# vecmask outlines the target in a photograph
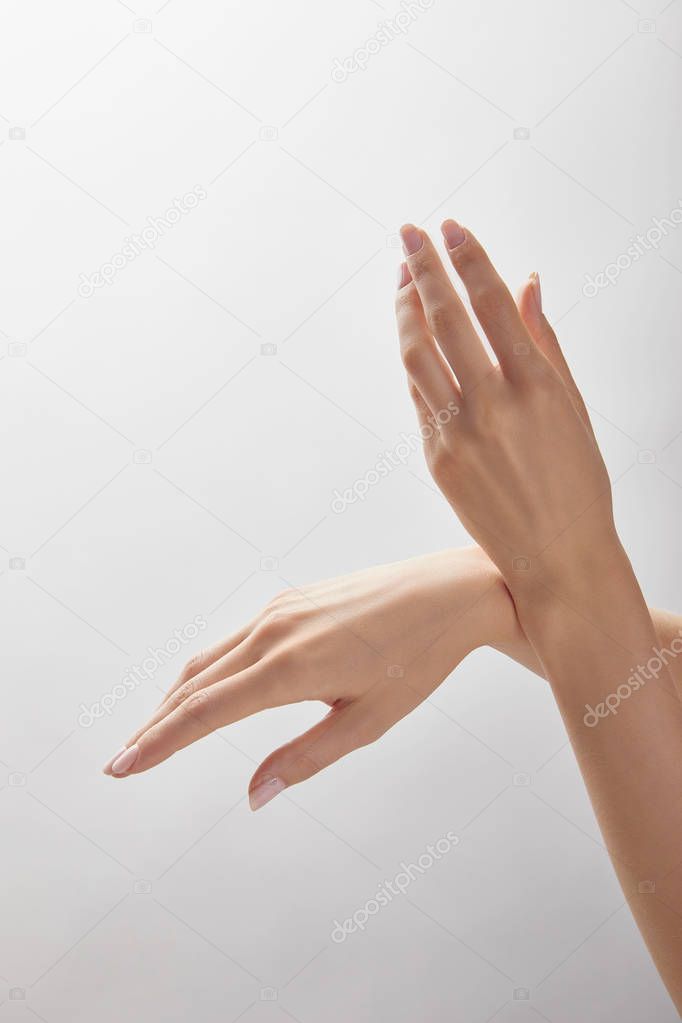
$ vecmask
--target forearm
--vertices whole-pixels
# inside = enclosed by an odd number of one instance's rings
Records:
[[[545,669],[523,630],[510,594],[500,577],[500,587],[494,590],[494,595],[486,608],[486,619],[482,632],[487,636],[484,643],[509,657],[545,679]],[[682,695],[682,616],[663,609],[649,608],[649,612],[656,634],[658,651],[666,657],[670,673],[678,695]],[[490,570],[497,572],[493,565]]]
[[[682,691],[682,618],[664,610],[648,611],[624,553],[602,578],[561,597],[545,591],[516,605],[496,568],[480,551],[480,572],[489,579],[476,613],[479,644],[491,646],[550,681],[607,846],[625,894],[654,959],[678,1007],[682,1002],[682,865],[677,866],[682,854],[682,705],[679,698]]]
[[[661,643],[626,556],[618,544],[604,565],[596,567],[593,579],[570,580],[556,592],[546,592],[542,586],[529,593],[514,594],[518,617],[555,695],[611,858],[637,922],[676,1004],[682,1007],[682,798],[682,704],[660,648]],[[661,629],[668,637],[673,623],[669,616],[658,615]]]

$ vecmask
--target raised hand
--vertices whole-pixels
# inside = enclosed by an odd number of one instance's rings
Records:
[[[538,281],[529,281],[517,306],[477,240],[452,220],[442,225],[449,258],[466,288],[473,310],[498,361],[494,365],[427,234],[410,225],[401,231],[407,259],[400,272],[397,313],[402,352],[419,418],[430,425],[425,453],[434,478],[467,529],[489,553],[506,580],[522,626],[554,691],[615,869],[644,938],[678,1008],[682,1010],[682,803],[682,704],[632,568],[618,538],[613,520],[610,482],[580,398],[541,307]],[[610,704],[623,691],[636,694],[603,719],[585,709]],[[645,687],[634,687],[641,666],[656,663],[658,668]],[[457,416],[438,416],[454,402],[460,408]]]
[[[420,421],[436,425],[425,444],[427,462],[436,482],[470,533],[490,554],[512,589],[528,582],[530,572],[550,580],[564,574],[567,562],[580,569],[598,548],[604,558],[619,548],[612,515],[610,482],[581,399],[549,324],[542,313],[539,282],[536,275],[527,283],[518,306],[478,241],[451,220],[442,227],[449,257],[464,284],[474,312],[498,361],[494,364],[427,233],[409,225],[402,231],[407,260],[401,270],[396,306],[402,354]],[[447,417],[438,414],[454,402],[460,414]]]

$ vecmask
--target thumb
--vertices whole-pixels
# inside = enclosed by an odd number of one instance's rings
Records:
[[[589,414],[562,351],[556,335],[543,311],[540,279],[538,273],[533,273],[521,288],[517,298],[517,305],[523,321],[537,347],[545,356],[564,382],[579,414],[593,435]]]
[[[349,753],[378,739],[393,721],[381,725],[374,714],[370,714],[363,701],[359,700],[349,704],[336,704],[324,718],[310,729],[270,754],[256,770],[249,785],[249,801],[252,811],[258,810],[285,789],[308,779]]]

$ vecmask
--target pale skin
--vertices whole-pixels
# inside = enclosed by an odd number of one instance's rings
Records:
[[[285,788],[305,780],[341,757],[379,738],[439,686],[472,650],[491,646],[543,677],[543,667],[520,626],[512,598],[499,572],[479,547],[446,550],[280,593],[246,628],[189,661],[151,719],[130,740],[126,748],[138,745],[137,761],[126,771],[113,774],[111,761],[104,772],[119,778],[148,770],[210,732],[267,707],[316,699],[335,709],[320,724],[273,753],[257,768],[249,787],[253,808],[258,808],[254,796],[265,779],[281,779]],[[651,611],[661,648],[682,634],[682,616],[655,609]],[[187,701],[192,694],[214,687],[217,715],[209,717],[200,704],[193,712]],[[248,671],[244,705],[234,706],[228,689]],[[676,682],[682,690],[682,657],[670,663]],[[267,785],[263,795],[276,795]]]
[[[590,728],[584,722],[586,704],[596,704],[630,677],[634,665],[647,663],[657,644],[656,630],[613,522],[610,482],[580,397],[540,304],[534,280],[521,300],[521,312],[475,236],[451,220],[442,226],[447,255],[466,290],[475,315],[498,362],[492,362],[428,235],[408,224],[401,232],[407,260],[401,274],[396,308],[403,355],[419,417],[424,423],[455,400],[461,413],[443,424],[426,443],[426,456],[432,475],[466,528],[496,564],[513,599],[520,623],[550,682],[615,869],[645,941],[678,1009],[682,1008],[682,702],[667,667],[639,698],[624,701],[618,713]],[[527,299],[533,298],[536,316],[521,315]]]
[[[435,481],[480,547],[442,552],[280,594],[249,626],[189,663],[156,712],[104,769],[120,778],[145,771],[214,730],[266,708],[306,700],[325,702],[331,710],[316,726],[271,754],[257,769],[248,788],[252,808],[257,809],[284,789],[305,780],[351,751],[372,742],[429,696],[471,650],[491,645],[550,680],[618,876],[649,949],[679,1009],[682,1004],[682,788],[682,663],[667,670],[595,728],[584,725],[585,704],[597,705],[659,647],[677,637],[682,618],[647,609],[613,525],[609,481],[581,399],[542,310],[537,279],[530,279],[515,304],[474,237],[467,232],[448,251],[498,363],[489,356],[427,235],[411,227],[402,233],[409,256],[401,271],[397,308],[401,348],[421,426],[430,426],[424,452]],[[437,413],[455,403],[459,413],[441,422]],[[641,883],[654,881],[655,893],[641,893]],[[449,221],[450,242],[460,236]]]

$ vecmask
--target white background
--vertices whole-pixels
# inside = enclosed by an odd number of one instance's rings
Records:
[[[3,683],[0,790],[0,1023],[142,1020],[271,1023],[456,1021],[511,1023],[667,1023],[676,1017],[624,904],[545,683],[487,650],[469,658],[425,705],[382,740],[251,815],[244,794],[255,763],[322,713],[311,704],[266,714],[225,730],[132,782],[114,783],[99,768],[149,713],[190,654],[234,630],[284,587],[468,541],[430,481],[420,452],[342,515],[330,511],[333,490],[347,488],[416,425],[397,353],[392,308],[399,224],[408,218],[431,229],[451,215],[474,228],[513,287],[539,269],[546,303],[591,410],[612,477],[619,527],[651,603],[682,608],[677,567],[682,501],[679,320],[682,229],[678,228],[594,298],[585,297],[583,283],[627,250],[631,237],[679,206],[681,173],[682,2],[658,0],[467,1],[438,0],[346,82],[332,81],[333,61],[354,55],[400,8],[385,0],[316,2],[169,0],[161,6],[117,0],[13,1],[0,11],[0,653]],[[343,945],[330,941],[332,925],[364,905],[377,887],[451,829],[460,845]],[[197,614],[209,622],[204,634],[89,729],[78,725],[79,705],[94,703]],[[89,299],[77,289],[135,233],[196,185],[208,198]]]

